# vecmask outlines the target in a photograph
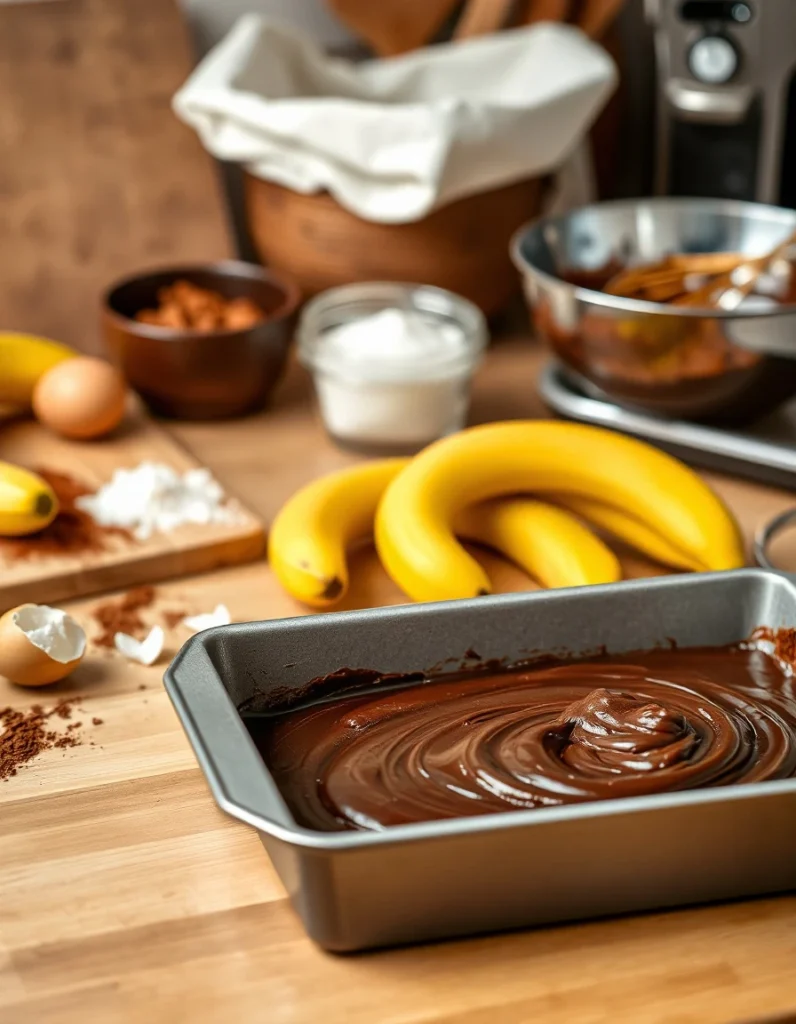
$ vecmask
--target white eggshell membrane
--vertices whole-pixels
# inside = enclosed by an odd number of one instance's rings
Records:
[[[16,627],[23,632],[30,643],[53,660],[61,664],[68,664],[82,658],[86,648],[86,634],[82,627],[70,616],[61,610],[46,606],[34,605],[26,605],[15,611],[12,618]]]

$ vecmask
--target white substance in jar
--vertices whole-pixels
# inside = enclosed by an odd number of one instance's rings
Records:
[[[344,442],[377,446],[418,447],[463,427],[468,407],[469,387],[474,361],[464,331],[456,324],[413,309],[388,308],[378,313],[328,329],[321,336],[313,360],[315,383],[324,422],[331,435]]]

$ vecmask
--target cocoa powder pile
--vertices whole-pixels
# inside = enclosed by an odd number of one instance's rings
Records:
[[[179,626],[188,615],[189,613],[184,609],[180,610],[165,610],[162,615],[163,621],[167,629],[171,630]]]
[[[136,637],[142,633],[146,627],[140,613],[144,609],[151,607],[156,598],[156,589],[151,586],[141,586],[130,591],[119,599],[106,601],[96,606],[91,614],[101,629],[101,633],[93,640],[98,646],[113,648],[115,635],[120,632]]]
[[[91,615],[100,628],[100,633],[92,641],[99,647],[114,648],[115,633],[123,633],[141,640],[149,628],[140,613],[150,607],[156,602],[158,594],[154,586],[147,586],[136,587],[120,598],[104,601],[92,609]],[[175,629],[189,613],[183,609],[169,609],[161,612],[160,616],[167,629]]]
[[[48,727],[50,718],[70,719],[75,705],[79,702],[79,698],[63,700],[47,711],[39,704],[33,705],[27,712],[8,707],[0,710],[0,724],[3,728],[0,738],[0,780],[4,781],[17,774],[18,768],[45,750],[78,746],[82,742],[77,732],[82,723],[75,722],[67,726],[67,731],[60,733]]]
[[[31,558],[99,552],[107,550],[112,539],[132,542],[132,536],[128,531],[115,527],[101,527],[90,515],[76,508],[75,503],[77,498],[93,493],[91,489],[73,477],[47,468],[36,468],[35,472],[51,486],[59,502],[59,512],[54,521],[42,531],[29,537],[0,539],[0,554],[13,562]]]

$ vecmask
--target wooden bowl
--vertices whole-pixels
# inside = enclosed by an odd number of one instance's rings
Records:
[[[212,420],[242,415],[262,406],[281,377],[292,335],[301,294],[295,282],[256,265],[231,260],[214,263],[170,267],[129,277],[108,288],[103,301],[102,316],[107,350],[132,385],[156,413],[185,420]],[[159,289],[181,279],[219,293],[228,299],[246,297],[255,301],[265,313],[267,318],[245,329],[212,331],[178,330],[135,320],[137,311],[157,306]]]
[[[517,227],[539,213],[542,185],[539,179],[521,182],[456,201],[413,223],[385,224],[363,220],[345,209],[327,193],[304,195],[246,174],[246,195],[249,227],[260,256],[265,264],[296,279],[306,297],[343,284],[376,280],[430,284],[453,291],[477,304],[487,315],[499,311],[518,288],[520,282],[509,255],[509,242]]]

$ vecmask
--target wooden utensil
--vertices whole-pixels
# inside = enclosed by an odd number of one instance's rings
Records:
[[[353,33],[365,41],[379,56],[386,57],[408,52],[428,44],[457,4],[457,0],[374,0],[327,0],[328,6]]]
[[[765,255],[750,259],[745,257],[731,269],[712,280],[701,288],[687,293],[674,300],[673,305],[698,308],[703,306],[714,307],[725,310],[735,309],[745,297],[753,292],[759,279],[775,261],[785,256],[790,248],[796,245],[796,229],[781,243]]]
[[[710,253],[706,254],[674,254],[655,264],[626,268],[612,277],[603,289],[605,293],[623,297],[637,297],[657,301],[668,301],[683,293],[686,287],[686,277],[693,275],[716,275],[732,270],[743,259],[739,253]]]
[[[454,39],[461,40],[495,32],[505,27],[514,4],[513,0],[468,0],[463,9],[454,33]]]
[[[527,25],[542,21],[557,21],[562,22],[566,21],[570,13],[572,0],[527,0],[524,13],[520,17],[520,23]]]
[[[600,39],[608,29],[627,0],[581,0],[577,16],[573,19],[574,23],[593,39]]]
[[[796,230],[791,235],[768,253],[756,258],[749,258],[737,253],[689,254],[673,255],[656,264],[623,270],[610,279],[603,290],[608,294],[659,302],[668,302],[675,306],[732,309],[753,291],[760,277],[773,262],[783,257],[796,242]],[[692,276],[707,276],[710,280],[696,289],[687,287]]]

